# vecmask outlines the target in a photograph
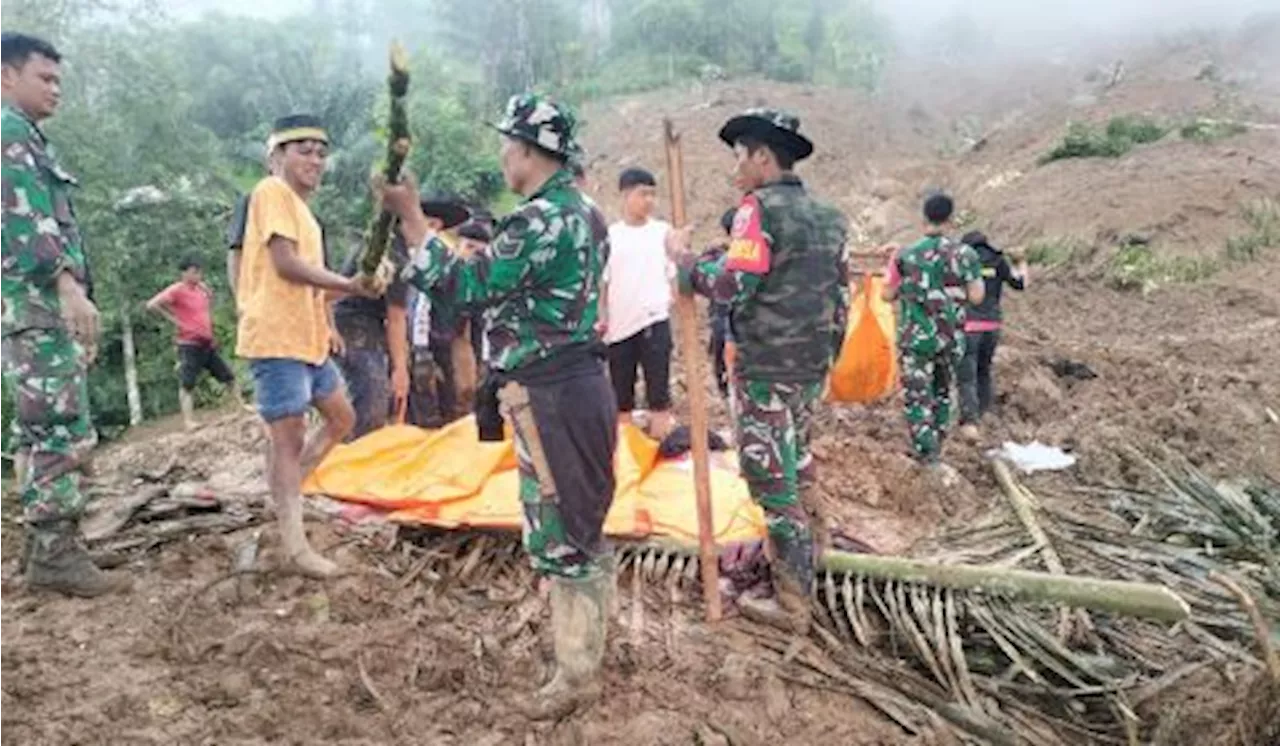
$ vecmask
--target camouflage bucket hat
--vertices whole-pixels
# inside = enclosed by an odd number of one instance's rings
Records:
[[[522,140],[570,161],[580,160],[583,152],[576,140],[576,118],[568,108],[538,94],[526,93],[513,96],[509,99],[502,121],[491,126],[508,136]]]
[[[813,151],[813,143],[806,137],[799,133],[800,122],[798,117],[781,110],[762,108],[752,108],[729,120],[721,129],[719,133],[720,139],[732,148],[740,138],[748,136],[758,139],[789,154],[798,161],[809,157]]]

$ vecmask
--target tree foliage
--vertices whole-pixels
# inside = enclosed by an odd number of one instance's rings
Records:
[[[311,205],[326,227],[334,259],[356,245],[371,208],[366,181],[380,152],[387,42],[399,37],[413,56],[413,82],[408,104],[414,147],[409,163],[424,186],[454,192],[480,204],[509,204],[498,165],[496,136],[480,122],[494,120],[509,94],[532,88],[549,89],[570,100],[646,89],[707,75],[746,75],[874,88],[889,49],[889,33],[868,0],[626,0],[316,0],[303,14],[274,20],[214,13],[180,21],[158,0],[13,0],[5,5],[5,28],[46,36],[64,53],[63,106],[47,128],[66,165],[83,183],[77,203],[105,326],[101,357],[90,377],[95,419],[107,431],[128,422],[121,337],[125,322],[133,327],[145,416],[154,416],[176,408],[175,356],[167,323],[141,309],[146,299],[176,278],[179,257],[199,255],[217,295],[215,330],[225,348],[234,343],[234,313],[226,288],[222,234],[232,203],[262,176],[263,147],[272,119],[303,111],[321,116],[332,139],[329,171]]]

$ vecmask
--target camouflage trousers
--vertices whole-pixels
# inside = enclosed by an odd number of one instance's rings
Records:
[[[900,364],[904,392],[905,414],[914,453],[919,461],[932,461],[939,457],[950,424],[952,405],[952,387],[959,361],[953,350],[946,349],[934,355],[923,355],[907,352],[902,353]]]
[[[739,456],[741,472],[753,499],[764,511],[769,538],[776,556],[807,587],[813,578],[814,533],[801,495],[814,483],[815,467],[809,449],[810,430],[813,414],[822,391],[822,382],[800,384],[737,379]]]
[[[611,555],[603,534],[603,525],[615,492],[613,461],[616,442],[616,404],[610,384],[601,370],[598,376],[544,386],[528,387],[510,381],[499,392],[500,408],[505,419],[512,425],[519,472],[519,496],[523,513],[523,545],[537,573],[561,578],[578,579],[593,577],[605,572]]]
[[[79,518],[87,501],[81,487],[82,472],[98,437],[90,419],[87,374],[80,346],[63,329],[31,329],[3,338],[3,361],[6,378],[16,387],[16,423],[19,445],[29,453],[29,462],[20,493],[26,521],[31,524]]]

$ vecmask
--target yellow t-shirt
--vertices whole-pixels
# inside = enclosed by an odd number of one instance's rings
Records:
[[[288,281],[278,276],[267,243],[273,235],[294,241],[301,260],[316,267],[324,267],[321,231],[307,204],[281,178],[269,176],[257,184],[251,195],[246,225],[236,300],[239,313],[237,355],[246,358],[289,358],[318,366],[328,356],[330,333],[325,293],[317,288]]]

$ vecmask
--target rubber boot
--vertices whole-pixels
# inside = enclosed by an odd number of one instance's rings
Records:
[[[97,567],[79,539],[76,523],[68,519],[33,525],[26,536],[29,549],[26,571],[27,588],[49,590],[71,596],[89,598],[127,589],[130,584],[127,578],[110,576]]]
[[[606,616],[609,576],[604,572],[585,579],[556,578],[551,591],[552,626],[556,664],[556,669],[551,681],[534,694],[516,703],[531,720],[560,719],[570,714],[579,707],[590,703],[600,696],[601,688],[598,676],[603,661],[607,623]]]
[[[775,627],[789,633],[800,635],[808,634],[812,618],[807,587],[783,562],[775,560],[772,565],[774,596],[762,598],[740,597],[736,603],[744,617],[758,623]]]
[[[277,504],[277,519],[279,524],[283,550],[288,568],[307,577],[318,579],[326,579],[335,576],[339,570],[338,565],[316,552],[309,543],[304,529],[301,496],[293,496]]]

